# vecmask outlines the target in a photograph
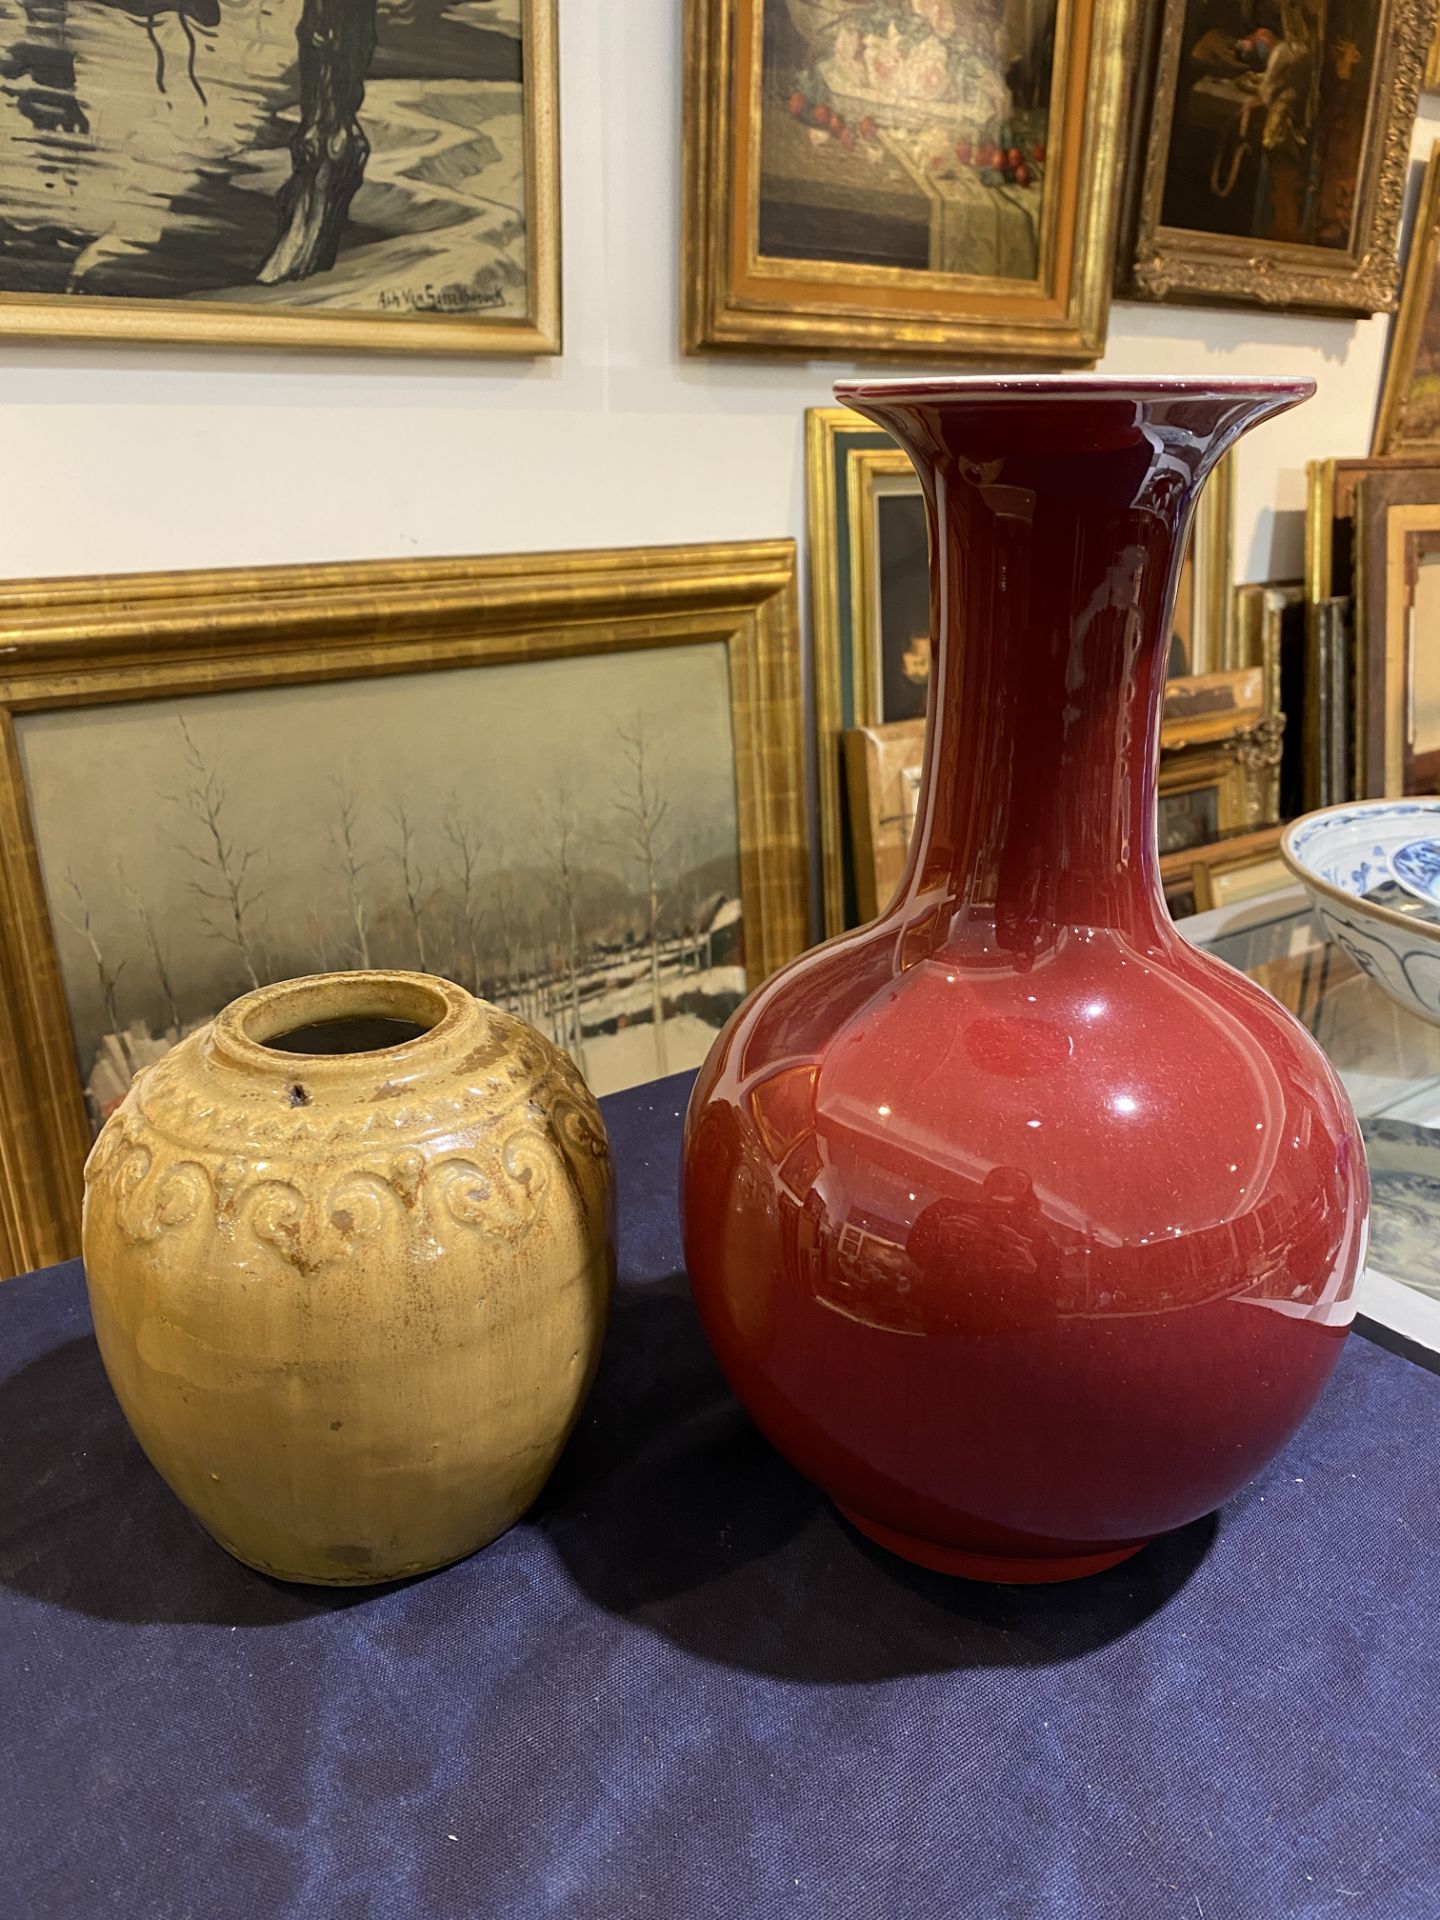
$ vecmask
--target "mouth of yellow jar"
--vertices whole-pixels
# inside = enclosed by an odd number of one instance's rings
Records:
[[[394,971],[367,971],[311,976],[259,988],[232,1003],[216,1019],[212,1030],[214,1050],[236,1065],[295,1073],[304,1065],[306,1084],[352,1070],[374,1069],[388,1081],[405,1081],[433,1055],[432,1041],[449,1036],[462,1020],[475,1014],[475,1003],[464,989],[439,977]]]
[[[388,1016],[355,1014],[309,1023],[299,1028],[261,1040],[260,1044],[273,1051],[292,1055],[321,1056],[370,1053],[405,1044],[432,1030],[429,1026]]]

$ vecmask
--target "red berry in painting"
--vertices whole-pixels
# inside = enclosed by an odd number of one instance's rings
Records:
[[[1028,167],[1022,162],[1014,171],[1014,182],[1021,187],[1028,186],[1032,177]]]
[[[1024,155],[1019,147],[1011,147],[1005,157],[1005,161],[1011,169],[1019,167],[1024,162]]]
[[[811,111],[811,118],[814,125],[820,128],[825,128],[829,126],[831,119],[831,110],[825,103],[821,102],[815,104]]]
[[[878,130],[875,120],[867,114],[859,123],[859,133],[865,140],[874,140],[877,136]]]
[[[1046,148],[1044,143],[1037,143],[1031,146],[1030,157],[1036,165],[1043,165],[1046,158]]]
[[[802,118],[806,116],[809,110],[809,102],[803,93],[796,91],[789,98],[789,109],[792,115],[798,118]]]

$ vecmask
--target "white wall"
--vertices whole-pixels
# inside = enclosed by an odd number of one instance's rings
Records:
[[[683,360],[677,351],[680,0],[560,0],[566,353],[557,361],[511,363],[96,347],[80,343],[0,346],[0,576],[775,536],[804,536],[803,409],[825,400],[843,365]],[[1250,439],[1240,452],[1237,555],[1240,578],[1294,577],[1300,567],[1305,460],[1367,451],[1388,324],[1123,305],[1113,311],[1107,370],[1315,373],[1318,398]],[[1422,116],[1413,150],[1425,156],[1440,121]]]

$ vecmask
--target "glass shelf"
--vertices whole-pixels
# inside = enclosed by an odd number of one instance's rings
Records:
[[[1361,1124],[1371,1172],[1372,1202],[1367,1270],[1356,1300],[1361,1314],[1440,1352],[1440,1028],[1401,1009],[1339,949],[1322,939],[1302,890],[1296,887],[1176,922],[1179,930],[1194,945],[1255,979],[1302,1021],[1324,1049],[1348,1090]]]

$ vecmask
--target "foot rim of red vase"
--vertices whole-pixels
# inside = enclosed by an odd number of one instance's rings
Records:
[[[990,1584],[1044,1584],[1059,1583],[1104,1572],[1132,1558],[1151,1543],[1147,1540],[1097,1553],[1067,1557],[999,1556],[964,1552],[887,1528],[841,1505],[838,1510],[860,1532],[881,1547],[914,1564],[952,1576]]]

